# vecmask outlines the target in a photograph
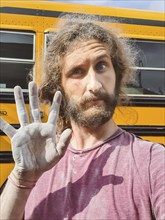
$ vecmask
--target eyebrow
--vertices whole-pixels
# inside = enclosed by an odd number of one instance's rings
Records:
[[[70,70],[67,70],[65,74],[67,75],[71,73],[74,69],[79,68],[81,68],[83,66],[83,62],[81,63],[75,64],[75,63],[68,69]],[[101,54],[95,57],[97,58],[94,59],[99,60],[100,60],[104,58],[109,59],[111,62],[111,58],[110,55],[106,53],[103,53]]]
[[[95,59],[109,58],[107,59],[110,59],[111,58],[109,54],[105,53],[100,55]]]
[[[65,72],[65,75],[68,75],[72,73],[75,69],[80,68],[83,66],[80,64],[76,64],[72,66]]]

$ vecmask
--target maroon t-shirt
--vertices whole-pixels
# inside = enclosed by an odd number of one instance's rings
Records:
[[[25,219],[42,220],[60,220],[64,219],[89,220],[147,220],[154,219],[153,216],[160,220],[165,219],[165,148],[158,144],[145,141],[120,129],[117,133],[102,143],[94,146],[85,150],[76,150],[69,146],[64,156],[56,166],[43,174],[32,191],[28,200],[25,211]]]

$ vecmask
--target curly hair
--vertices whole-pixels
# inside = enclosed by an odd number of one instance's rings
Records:
[[[67,117],[65,113],[66,107],[65,95],[61,83],[61,66],[62,60],[68,51],[74,50],[75,43],[86,41],[94,39],[104,44],[108,48],[116,76],[116,92],[118,100],[118,105],[122,105],[126,100],[126,95],[124,90],[125,86],[133,72],[133,68],[135,61],[135,57],[131,46],[125,38],[119,38],[114,28],[108,28],[104,26],[102,22],[95,21],[99,19],[83,18],[80,16],[76,17],[62,19],[62,25],[60,24],[56,33],[52,34],[52,39],[49,45],[45,59],[45,78],[40,87],[39,92],[39,97],[41,101],[47,102],[51,103],[54,95],[57,90],[61,91],[63,95],[63,99],[61,104],[59,116],[59,120],[57,126],[57,130],[59,133],[65,129],[66,127],[70,127],[70,121]]]

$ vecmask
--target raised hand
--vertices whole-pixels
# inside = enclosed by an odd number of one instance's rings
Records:
[[[28,180],[28,182],[36,182],[43,172],[47,171],[55,165],[60,159],[63,155],[67,146],[67,141],[71,134],[71,130],[67,129],[62,133],[58,142],[56,142],[56,125],[62,96],[59,91],[55,94],[50,112],[47,123],[41,123],[38,96],[36,83],[30,81],[29,86],[29,98],[31,111],[33,122],[29,124],[29,118],[25,106],[22,91],[19,86],[14,87],[14,92],[18,116],[20,124],[20,128],[17,130],[5,121],[2,119],[0,119],[0,129],[11,139],[12,151],[15,164],[14,170],[12,171],[15,178],[24,182],[24,181]]]

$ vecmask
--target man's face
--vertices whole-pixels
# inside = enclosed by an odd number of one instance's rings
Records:
[[[110,54],[108,50],[105,45],[95,40],[91,40],[86,42],[80,42],[74,45],[76,45],[75,49],[67,53],[63,59],[62,66],[62,84],[65,94],[65,98],[67,102],[67,108],[66,110],[69,118],[74,121],[80,126],[91,128],[100,126],[110,120],[114,112],[115,106],[116,108],[117,98],[115,94],[115,85],[116,81],[115,72],[111,61]]]

